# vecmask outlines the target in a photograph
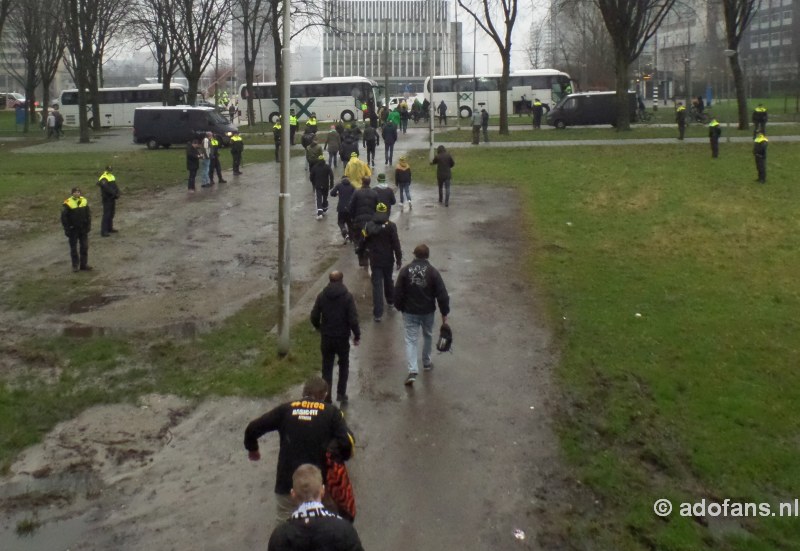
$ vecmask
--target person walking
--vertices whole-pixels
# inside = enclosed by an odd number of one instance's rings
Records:
[[[219,157],[219,153],[220,143],[216,136],[210,132],[208,134],[210,144],[209,177],[210,185],[214,186],[214,174],[216,171],[217,177],[217,181],[220,183],[227,183],[227,181],[223,179]]]
[[[80,188],[72,187],[71,194],[63,203],[61,215],[61,221],[65,235],[68,239],[73,272],[82,271],[89,271],[93,269],[88,263],[88,250],[89,246],[88,235],[91,230],[91,214],[87,199],[82,196]]]
[[[348,208],[355,189],[347,177],[343,177],[333,188],[329,194],[333,197],[338,197],[337,210],[337,224],[340,229],[345,244],[351,239],[352,231],[352,221]]]
[[[56,129],[56,117],[54,111],[50,111],[46,119],[47,135],[48,140],[54,136],[57,140],[59,137],[58,133]]]
[[[310,179],[315,192],[316,204],[316,219],[321,220],[327,212],[328,208],[328,195],[334,184],[334,177],[333,172],[329,165],[325,162],[324,154],[320,152],[317,161],[310,167]]]
[[[442,99],[437,109],[439,116],[439,122],[440,126],[447,126],[447,104]]]
[[[757,181],[762,184],[766,183],[766,164],[768,140],[763,132],[759,132],[754,141],[753,152],[758,175]]]
[[[543,115],[544,108],[542,102],[538,98],[534,98],[533,107],[533,129],[541,129],[541,123]]]
[[[399,270],[394,290],[394,307],[403,314],[408,375],[405,382],[407,386],[413,385],[418,374],[418,341],[420,329],[423,335],[422,361],[424,370],[429,371],[433,369],[433,364],[431,359],[433,327],[437,303],[442,317],[442,323],[446,323],[450,312],[449,296],[443,280],[438,270],[429,263],[430,249],[426,244],[421,244],[414,248],[414,260]]]
[[[472,145],[479,145],[480,141],[481,121],[481,113],[477,111],[473,111],[472,118]]]
[[[379,202],[376,207],[376,211],[371,220],[366,223],[363,232],[364,238],[361,243],[359,253],[368,255],[371,273],[373,300],[373,314],[375,322],[381,322],[384,311],[384,295],[386,303],[391,307],[394,301],[393,274],[393,262],[400,269],[402,258],[402,252],[396,225],[389,220],[389,211],[386,204]]]
[[[754,137],[756,137],[758,133],[766,134],[766,125],[768,121],[768,117],[767,108],[762,105],[764,104],[759,103],[752,113],[752,121],[754,125]]]
[[[395,166],[395,183],[399,191],[401,210],[404,209],[404,200],[407,199],[409,208],[410,210],[412,207],[410,189],[412,178],[412,174],[410,166],[405,155],[400,157],[398,164]]]
[[[397,127],[393,121],[389,120],[384,126],[382,130],[382,136],[384,141],[385,151],[385,165],[389,165],[393,164],[393,154],[395,143],[397,142],[398,136]]]
[[[257,461],[261,458],[258,439],[268,433],[277,431],[280,439],[280,448],[277,460],[276,478],[274,490],[277,498],[277,513],[280,520],[286,519],[293,511],[290,495],[292,487],[292,475],[299,466],[308,463],[319,468],[324,479],[327,473],[326,454],[330,449],[334,449],[345,458],[349,458],[352,452],[352,440],[342,413],[335,405],[325,402],[329,387],[325,380],[316,374],[305,381],[302,393],[302,398],[283,403],[249,423],[245,429],[244,446],[251,461]]]
[[[347,167],[354,152],[357,157],[359,153],[358,148],[358,143],[353,132],[348,129],[342,134],[342,141],[339,153],[343,163],[343,169],[346,174]],[[357,187],[359,186],[352,180],[354,186]]]
[[[318,294],[310,315],[310,323],[321,333],[322,377],[328,385],[329,389],[333,389],[333,364],[337,356],[339,369],[336,390],[336,401],[343,403],[348,402],[347,389],[349,370],[350,337],[352,333],[354,347],[359,345],[361,335],[355,299],[343,282],[343,275],[341,271],[332,271],[329,275],[329,284]],[[330,393],[325,399],[329,403],[331,399]]]
[[[201,179],[201,187],[206,188],[211,186],[209,173],[210,171],[211,141],[209,137],[211,133],[207,132],[201,143],[200,171]]]
[[[200,167],[200,160],[203,155],[200,150],[201,144],[199,139],[195,138],[186,145],[186,165],[188,172],[188,180],[187,184],[189,193],[195,193],[195,183],[197,174]]]
[[[372,176],[372,172],[369,166],[358,158],[358,152],[354,151],[350,155],[350,159],[344,170],[344,175],[347,176],[353,186],[359,188],[364,178],[368,178]]]
[[[291,497],[297,505],[290,517],[276,526],[269,539],[267,551],[365,551],[353,523],[327,509],[323,503],[327,495],[322,472],[317,466],[310,464],[303,464],[296,469],[292,476]]]
[[[403,134],[407,134],[408,121],[410,117],[410,114],[407,103],[405,101],[401,103],[399,108],[400,112],[400,127]]]
[[[375,213],[378,202],[378,196],[374,189],[370,187],[371,181],[369,177],[364,177],[360,188],[353,193],[348,209],[352,223],[353,232],[350,235],[353,241],[354,247],[359,260],[359,266],[364,267],[368,266],[367,258],[360,246],[364,237],[362,231]]]
[[[379,145],[379,137],[377,129],[367,124],[363,133],[363,144],[367,153],[367,164],[373,167],[375,166],[375,160],[376,146]]]
[[[324,150],[328,152],[328,164],[334,168],[338,166],[338,155],[341,144],[341,136],[337,131],[335,125],[331,125],[330,130],[326,135]]]
[[[484,142],[489,142],[488,128],[489,122],[489,115],[487,109],[481,109],[481,126],[483,137]]]
[[[101,220],[101,237],[107,237],[112,233],[119,231],[113,228],[113,221],[115,213],[116,202],[120,195],[120,191],[114,175],[112,171],[112,167],[109,164],[99,178],[97,184],[100,189],[103,212]]]
[[[679,134],[678,140],[683,140],[685,132],[686,124],[686,109],[681,102],[678,102],[676,109],[676,117],[675,119],[678,126]]]
[[[391,215],[392,206],[396,204],[396,197],[393,189],[388,184],[386,174],[380,173],[377,177],[375,189],[379,202],[385,204],[388,209],[388,215]]]
[[[315,134],[317,133],[317,128],[318,124],[316,114],[315,112],[312,112],[308,120],[306,121],[305,130],[311,132]]]
[[[444,189],[444,203],[445,207],[449,207],[450,192],[452,173],[452,168],[455,164],[452,157],[442,144],[437,147],[437,152],[430,164],[437,164],[438,203],[443,203],[443,187]]]
[[[273,126],[273,136],[275,148],[275,162],[278,163],[280,162],[280,152],[282,129],[282,123],[280,117],[279,117]]]
[[[241,160],[244,147],[243,140],[238,131],[234,131],[230,139],[231,141],[232,171],[233,175],[240,175],[242,174],[240,170]]]
[[[316,138],[316,134],[307,131],[303,137],[304,142],[307,136],[310,136],[310,141],[305,148],[305,152],[309,171],[313,165],[322,157],[324,163],[324,152],[322,147]]]
[[[721,133],[721,127],[719,123],[716,118],[712,118],[711,122],[708,124],[709,130],[709,137],[711,148],[712,154],[712,158],[718,158],[719,154],[719,140]]]

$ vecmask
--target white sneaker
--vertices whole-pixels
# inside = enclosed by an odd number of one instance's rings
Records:
[[[323,219],[323,215],[321,214],[317,214],[316,217],[317,220],[321,220]]]

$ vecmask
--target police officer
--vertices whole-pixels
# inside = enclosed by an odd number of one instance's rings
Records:
[[[307,132],[311,132],[316,135],[317,129],[317,120],[316,113],[312,112],[310,117],[307,121],[305,127]]]
[[[113,175],[111,166],[106,166],[104,173],[100,175],[97,184],[100,187],[103,211],[101,222],[101,237],[107,237],[112,233],[117,233],[118,230],[113,229],[113,220],[115,213],[115,205],[120,193],[118,186]]]
[[[719,123],[716,118],[712,118],[712,119],[708,126],[709,128],[709,138],[711,146],[712,154],[712,158],[718,158],[719,152],[719,140],[721,133],[721,128]]]
[[[232,171],[233,175],[240,175],[241,173],[240,169],[241,159],[244,147],[243,140],[238,131],[234,131],[231,137]]]
[[[290,109],[290,121],[289,119],[290,127],[290,145],[295,145],[295,135],[298,128],[298,121],[294,109]]]
[[[210,185],[214,185],[214,172],[217,174],[219,183],[226,183],[222,176],[221,169],[221,165],[219,159],[219,151],[220,143],[216,136],[212,134],[210,137],[210,145],[211,151],[209,167],[209,175]]]
[[[755,137],[753,150],[758,176],[758,182],[763,184],[766,183],[766,162],[768,141],[763,132],[759,132]]]
[[[280,156],[279,154],[281,142],[282,126],[280,116],[278,118],[273,126],[273,133],[275,148],[275,161],[280,163]]]
[[[766,134],[766,125],[768,120],[767,109],[766,107],[759,103],[757,107],[754,110],[752,116],[752,121],[754,125],[754,137],[756,137],[758,133]]]
[[[685,132],[686,124],[686,109],[684,105],[680,102],[678,102],[676,108],[676,122],[678,126],[679,131],[679,135],[678,139],[683,141]]]
[[[540,129],[543,112],[543,105],[539,99],[535,97],[533,104],[533,129]]]
[[[81,190],[77,187],[72,187],[71,196],[64,201],[61,214],[61,222],[66,236],[69,240],[69,245],[73,271],[89,271],[93,269],[88,263],[88,234],[91,229],[91,215],[87,199],[81,195]]]

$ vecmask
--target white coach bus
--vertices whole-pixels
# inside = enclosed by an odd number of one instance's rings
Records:
[[[139,107],[162,105],[162,88],[160,84],[142,84],[135,87],[102,88],[98,90],[100,114],[93,114],[91,101],[87,106],[89,110],[88,117],[91,125],[94,118],[99,117],[101,127],[128,126],[133,126],[134,112]],[[58,102],[65,126],[79,126],[79,121],[78,89],[69,89],[61,92]],[[172,84],[168,105],[186,105],[186,92],[184,87],[178,84]]]

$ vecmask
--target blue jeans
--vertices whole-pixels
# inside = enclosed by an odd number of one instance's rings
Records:
[[[328,163],[330,167],[336,167],[338,164],[338,151],[334,152],[329,151],[328,154]]]
[[[390,144],[384,142],[385,148],[385,163],[388,164],[392,164],[393,160],[393,155],[394,143]]]
[[[411,183],[404,183],[398,185],[399,191],[399,199],[401,204],[405,203],[404,202],[404,194],[406,199],[410,202],[411,200],[410,187]]]
[[[423,349],[422,353],[423,361],[423,365],[427,365],[431,363],[432,337],[435,312],[428,314],[411,314],[403,312],[403,317],[405,333],[405,340],[408,370],[411,373],[418,373],[418,340],[420,327],[422,329],[423,337]]]
[[[200,159],[200,169],[201,185],[205,186],[209,184],[210,182],[209,170],[210,166],[210,159]]]
[[[388,304],[393,304],[393,282],[392,278],[393,268],[390,264],[388,267],[381,267],[371,266],[371,276],[373,291],[373,310],[374,318],[382,318],[384,311],[384,295]]]

